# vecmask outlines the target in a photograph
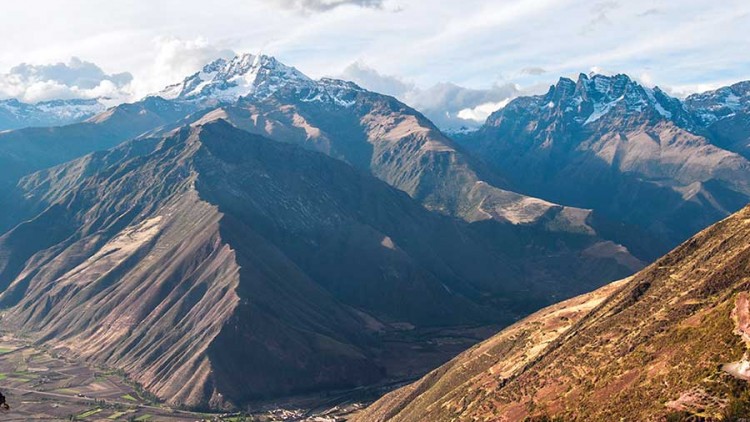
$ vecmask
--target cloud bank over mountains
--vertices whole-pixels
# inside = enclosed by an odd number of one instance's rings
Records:
[[[182,39],[175,37],[159,37],[154,40],[155,54],[155,59],[152,67],[149,71],[149,75],[142,81],[138,81],[135,94],[141,96],[156,92],[171,84],[181,81],[186,77],[202,69],[204,65],[219,58],[230,59],[238,54],[231,49],[214,44],[201,37],[194,39]]]
[[[84,99],[100,99],[110,105],[139,99],[200,70],[206,64],[218,58],[230,59],[238,53],[230,49],[218,47],[201,38],[188,40],[171,37],[162,37],[154,41],[156,55],[150,72],[152,76],[143,80],[136,79],[128,72],[109,74],[96,64],[76,57],[71,58],[67,63],[41,64],[22,64],[15,66],[7,73],[0,76],[0,99],[14,98],[27,103],[55,100]],[[369,90],[394,96],[423,113],[443,129],[450,130],[471,129],[480,126],[490,114],[507,104],[511,99],[530,92],[513,83],[496,84],[486,89],[475,89],[463,87],[453,83],[443,82],[424,88],[397,76],[383,74],[359,60],[351,64],[337,77],[352,81]]]
[[[427,88],[421,88],[412,82],[407,81],[395,76],[382,74],[375,69],[358,60],[346,67],[339,77],[343,79],[350,80],[369,90],[387,94],[399,99],[423,113],[441,128],[451,130],[471,129],[480,126],[491,113],[501,108],[514,98],[531,92],[513,83],[495,84],[485,89],[475,89],[463,87],[453,83],[445,82],[438,83]]]
[[[9,98],[15,98],[25,102],[33,103],[57,99],[77,99],[106,98],[115,101],[128,98],[130,94],[130,85],[134,77],[128,72],[113,74],[107,74],[96,64],[74,57],[67,63],[59,63],[38,65],[23,63],[11,68],[9,72],[0,76],[0,99]]]
[[[207,7],[203,0],[155,0],[148,2],[108,2],[106,7],[90,7],[91,0],[40,0],[33,2],[6,2],[0,25],[0,75],[19,63],[56,63],[74,56],[84,58],[111,72],[131,71],[138,94],[165,82],[180,65],[165,59],[168,72],[156,71],[155,58],[160,49],[153,40],[204,40],[191,47],[272,55],[314,77],[335,74],[352,62],[362,60],[387,75],[394,75],[425,88],[447,80],[461,86],[482,89],[511,82],[525,87],[537,84],[553,84],[559,76],[576,77],[578,73],[597,66],[638,77],[644,73],[661,87],[672,87],[677,92],[689,92],[707,86],[719,86],[750,78],[750,64],[741,52],[750,49],[750,39],[745,34],[750,22],[750,2],[739,0],[721,2],[645,0],[595,0],[587,3],[568,0],[466,0],[459,2],[437,2],[433,0],[224,0],[221,7]],[[44,30],[24,22],[44,22]]]

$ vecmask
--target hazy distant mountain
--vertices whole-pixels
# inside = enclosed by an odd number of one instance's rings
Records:
[[[24,103],[14,99],[0,100],[0,131],[16,129],[27,127],[38,127],[59,126],[83,121],[103,111],[107,108],[103,103],[95,99],[86,100],[82,99],[46,101],[34,104]]]
[[[518,98],[491,116],[481,131],[461,138],[461,144],[505,176],[516,190],[561,203],[591,209],[608,220],[626,224],[629,228],[610,227],[612,231],[600,229],[643,256],[661,253],[708,225],[744,206],[750,198],[750,163],[742,156],[724,148],[702,129],[700,119],[692,109],[698,108],[697,96],[690,100],[691,107],[657,89],[645,88],[624,75],[611,76],[595,75],[590,77],[582,74],[577,81],[563,78],[544,95]]]
[[[597,291],[542,310],[467,351],[415,383],[387,395],[354,420],[361,421],[488,420],[507,421],[530,420],[737,420],[746,416],[750,400],[747,396],[750,301],[747,290],[750,275],[750,206],[704,231],[633,277],[607,286]]]

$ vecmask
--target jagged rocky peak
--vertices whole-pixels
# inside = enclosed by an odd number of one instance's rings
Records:
[[[716,90],[690,95],[685,100],[686,107],[693,112],[703,125],[709,125],[719,120],[735,116],[739,113],[746,113],[750,112],[750,81],[743,81],[730,86],[720,88]]]
[[[531,105],[536,105],[536,109],[549,118],[564,117],[568,122],[585,126],[595,122],[607,115],[614,116],[641,117],[649,119],[671,119],[684,120],[686,125],[690,123],[679,100],[671,97],[657,87],[653,88],[645,87],[625,74],[619,74],[611,76],[600,74],[585,74],[581,73],[576,81],[565,77],[560,78],[557,84],[551,86],[546,95],[515,99],[505,109],[525,114]],[[490,123],[505,113],[502,109],[490,117]]]
[[[618,110],[618,114],[639,114],[650,111],[655,117],[671,118],[680,107],[679,103],[658,88],[649,88],[643,86],[625,74],[619,74],[611,76],[599,74],[580,74],[578,80],[575,84],[570,80],[561,79],[557,86],[550,90],[551,94],[562,90],[570,92],[572,84],[574,88],[567,102],[562,104],[567,112],[574,111],[576,115],[576,120],[584,125],[595,122],[613,110]]]
[[[363,90],[354,83],[325,78],[318,81],[313,80],[295,68],[284,64],[273,57],[264,55],[242,54],[229,60],[218,59],[208,64],[200,71],[188,77],[180,83],[169,86],[157,95],[170,100],[178,100],[202,103],[213,103],[232,102],[244,97],[251,97],[255,99],[264,99],[283,89],[292,89],[303,101],[324,100],[331,100],[341,105],[346,105],[350,102],[342,98],[342,94]]]
[[[292,83],[305,85],[314,82],[295,68],[284,65],[273,57],[262,55],[242,54],[229,60],[219,59],[205,65],[202,70],[188,77],[179,83],[168,87],[159,93],[161,97],[173,100],[202,100],[211,99],[219,101],[230,101],[252,94],[256,96],[268,96],[282,85]]]

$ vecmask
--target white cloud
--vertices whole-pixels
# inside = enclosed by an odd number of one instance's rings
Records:
[[[702,83],[679,85],[667,86],[663,88],[665,92],[675,97],[682,98],[689,96],[691,94],[715,90],[722,87],[731,85],[737,81],[735,80],[726,80],[724,81],[718,81],[707,83]]]
[[[357,61],[348,66],[342,73],[340,77],[357,83],[366,89],[394,96],[423,113],[442,129],[451,130],[459,129],[467,126],[474,127],[484,122],[491,113],[503,106],[512,99],[524,92],[519,86],[510,83],[496,84],[486,89],[473,89],[464,87],[451,83],[438,83],[426,88],[418,87],[415,83],[390,75],[384,75],[361,61]]]
[[[0,76],[0,98],[16,98],[25,102],[36,102],[57,99],[84,99],[106,97],[118,102],[130,97],[130,85],[133,78],[130,73],[108,74],[95,64],[74,57],[67,63],[59,63],[38,65],[23,63],[14,67],[6,74]]]
[[[466,108],[458,112],[457,116],[461,119],[468,120],[480,123],[484,123],[489,116],[496,111],[505,107],[512,99],[508,98],[507,99],[494,103],[490,102],[481,104],[473,108]]]
[[[281,7],[300,11],[308,13],[311,12],[324,12],[342,6],[349,5],[366,8],[382,8],[385,0],[273,0],[271,1]]]
[[[539,67],[535,67],[531,66],[533,67],[526,67],[522,69],[521,70],[521,74],[536,76],[544,74],[548,72],[543,68]]]
[[[233,50],[209,42],[201,37],[193,39],[182,39],[174,37],[158,37],[153,40],[154,56],[153,64],[136,86],[136,91],[139,96],[147,95],[158,91],[171,84],[181,82],[184,78],[197,72],[206,64],[219,58],[229,59],[237,55]]]
[[[339,77],[343,79],[352,81],[369,90],[398,97],[403,95],[415,89],[414,84],[403,80],[397,77],[388,75],[383,75],[373,68],[369,66],[362,61],[356,61],[345,68]]]

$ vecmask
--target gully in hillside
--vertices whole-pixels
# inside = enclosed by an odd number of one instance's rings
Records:
[[[9,410],[10,408],[8,404],[6,403],[6,399],[4,395],[0,391],[0,409],[5,410]]]

